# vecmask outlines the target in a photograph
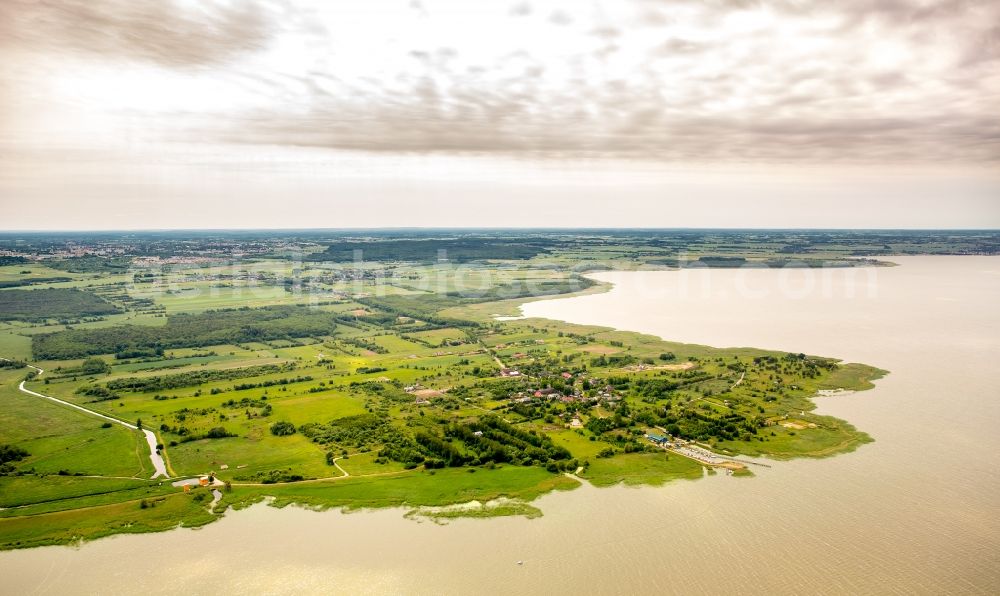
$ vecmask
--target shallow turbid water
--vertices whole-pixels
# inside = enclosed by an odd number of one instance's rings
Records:
[[[983,257],[916,257],[895,259],[901,267],[864,271],[738,271],[607,273],[596,276],[616,284],[610,293],[529,304],[525,314],[648,332],[671,339],[720,346],[756,346],[840,357],[889,369],[892,373],[869,392],[821,399],[821,411],[850,420],[877,440],[856,452],[823,460],[782,462],[750,479],[735,479],[721,475],[654,488],[583,488],[540,498],[543,519],[460,520],[445,526],[405,520],[399,510],[346,514],[255,506],[200,530],[110,538],[75,549],[59,547],[0,553],[0,593],[231,592],[566,593],[998,593],[1000,584],[1000,259]]]

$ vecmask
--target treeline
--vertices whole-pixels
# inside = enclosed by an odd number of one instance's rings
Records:
[[[122,312],[117,307],[97,295],[72,288],[47,288],[32,290],[4,290],[0,296],[0,320],[39,321],[49,319],[72,319],[91,316],[99,316]]]
[[[39,359],[68,359],[100,354],[125,354],[134,357],[162,354],[164,349],[208,346],[212,345],[294,339],[304,337],[330,335],[336,332],[337,318],[331,313],[310,309],[303,306],[278,306],[256,309],[247,308],[207,311],[203,313],[170,315],[164,327],[152,327],[128,325],[94,329],[76,329],[32,336],[32,346],[35,357]]]
[[[294,370],[295,364],[268,364],[249,367],[219,370],[209,369],[160,376],[140,377],[129,377],[108,381],[105,386],[112,391],[144,392],[166,390],[184,387],[196,386],[206,383],[272,374]],[[240,388],[249,388],[266,386],[262,383],[245,386]],[[272,384],[282,384],[280,380],[275,380]],[[284,384],[288,384],[288,379],[283,379]]]
[[[94,397],[96,401],[106,401],[119,398],[119,395],[106,387],[97,385],[85,385],[78,388],[75,393],[92,397]]]
[[[0,289],[11,288],[34,285],[49,283],[67,282],[73,280],[69,277],[35,277],[16,280],[10,280],[0,281]]]
[[[490,259],[501,260],[518,260],[529,259],[548,249],[555,243],[551,240],[535,238],[512,238],[508,239],[486,238],[467,238],[434,240],[398,239],[361,242],[344,241],[330,245],[322,252],[310,255],[308,259],[316,261],[351,262],[358,260],[369,261],[401,261],[434,262],[445,260],[449,262],[465,262]]]
[[[593,286],[596,282],[581,276],[576,276],[561,280],[536,280],[511,283],[478,290],[448,292],[446,296],[465,299],[467,301],[490,301],[512,299],[526,297],[536,297],[569,293],[580,291]]]
[[[367,350],[379,354],[385,354],[389,353],[389,350],[365,338],[351,337],[340,337],[339,340],[343,343],[363,350]]]
[[[266,388],[276,386],[284,386],[292,383],[307,382],[312,381],[313,377],[309,375],[304,375],[287,378],[271,379],[255,383],[240,383],[233,386],[233,391],[240,391],[261,388]]]
[[[78,257],[70,257],[62,259],[47,260],[45,264],[52,268],[74,273],[124,273],[129,269],[131,262],[131,257],[104,257],[93,255],[86,255]]]

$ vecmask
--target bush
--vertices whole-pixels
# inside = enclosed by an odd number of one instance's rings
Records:
[[[235,436],[234,434],[230,433],[223,427],[214,427],[208,431],[205,437],[210,439],[225,438]]]
[[[270,430],[271,433],[276,436],[288,436],[296,433],[296,428],[292,423],[285,421],[278,421],[271,425]]]
[[[102,359],[96,357],[92,357],[85,360],[80,367],[80,372],[83,374],[102,374],[110,371],[110,366]]]
[[[10,462],[14,462],[22,460],[30,455],[27,451],[14,445],[6,444],[2,444],[0,447],[0,464]]]

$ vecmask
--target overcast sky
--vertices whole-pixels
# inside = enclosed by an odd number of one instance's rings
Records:
[[[0,0],[0,229],[60,229],[443,226],[837,227],[1000,227],[1000,3],[995,0],[617,0],[613,1],[363,0]]]

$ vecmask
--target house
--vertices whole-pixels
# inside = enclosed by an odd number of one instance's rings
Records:
[[[647,433],[646,436],[652,443],[659,445],[669,444],[669,439],[665,436],[654,433]]]
[[[567,372],[562,372],[564,373],[561,373],[562,378],[567,379],[572,379],[573,375],[571,373]]]

